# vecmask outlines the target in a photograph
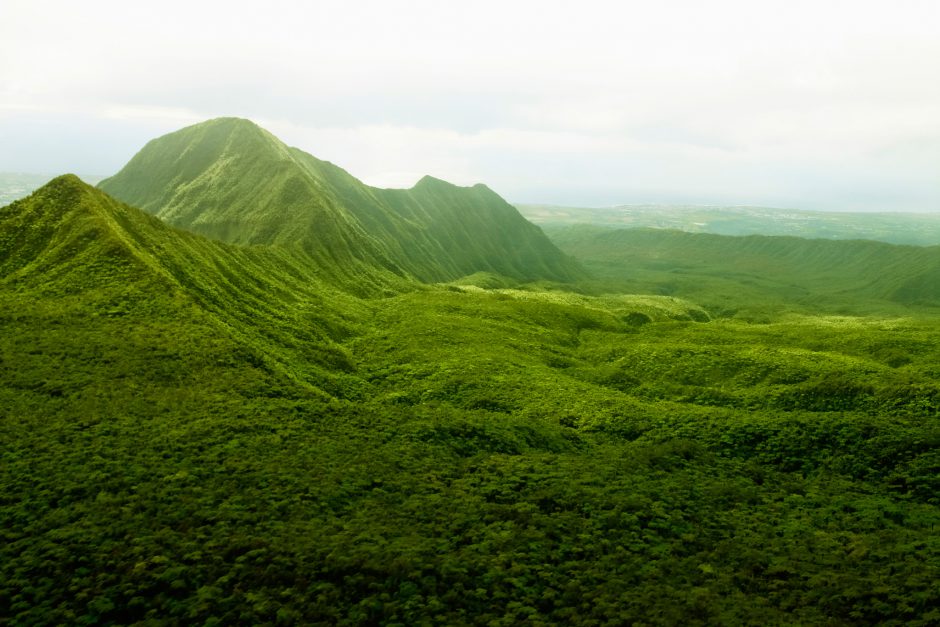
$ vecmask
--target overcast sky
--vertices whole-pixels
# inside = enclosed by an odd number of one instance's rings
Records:
[[[810,209],[940,211],[940,1],[932,0],[753,0],[577,2],[526,1],[373,1],[133,2],[0,0],[0,171],[113,174],[150,138],[219,115],[251,118],[290,144],[339,165],[367,184],[406,188],[426,173],[461,184],[484,182],[511,201],[595,206],[640,203],[752,204]]]

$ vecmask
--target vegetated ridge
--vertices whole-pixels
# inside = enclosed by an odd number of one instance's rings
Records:
[[[324,281],[314,261],[301,253],[270,247],[236,247],[170,227],[156,218],[112,198],[71,174],[56,178],[27,197],[0,209],[0,288],[34,294],[63,310],[74,309],[74,315],[100,315],[118,328],[129,311],[148,312],[154,324],[210,326],[207,336],[224,336],[267,371],[274,371],[308,390],[342,396],[344,372],[349,368],[347,351],[339,347],[336,340],[351,334],[349,316],[358,309],[348,290]],[[383,279],[380,272],[359,276],[361,282]],[[375,287],[375,291],[395,284],[393,276]]]
[[[935,310],[894,301],[889,315],[859,315],[888,292],[852,288],[839,297],[852,314],[811,311],[824,272],[774,274],[774,265],[717,269],[716,250],[687,264],[685,246],[659,246],[668,257],[621,267],[613,286],[644,280],[660,294],[597,292],[600,279],[551,290],[483,270],[443,285],[423,285],[362,259],[356,280],[328,273],[327,258],[294,244],[235,246],[174,228],[67,175],[0,211],[0,622],[16,624],[381,624],[932,625],[940,621],[940,454],[940,335]],[[679,295],[695,282],[701,295],[718,285],[740,305],[767,307],[762,320],[712,314]],[[834,271],[831,286],[851,268],[865,268],[880,286],[876,262]],[[798,314],[789,309],[794,294],[811,297]],[[890,260],[890,249],[871,248],[870,255]],[[815,261],[836,267],[835,258],[820,252]],[[799,255],[801,242],[780,241]],[[748,253],[762,259],[763,240]],[[694,273],[704,260],[714,272]]]
[[[329,268],[376,266],[423,281],[448,281],[483,270],[522,280],[570,281],[584,276],[583,269],[556,249],[540,230],[522,217],[518,211],[482,184],[464,189],[427,176],[409,190],[385,190],[367,186],[338,167],[285,144],[250,121],[234,118],[221,118],[191,126],[149,142],[117,175],[100,182],[103,190],[174,225],[220,240],[241,244],[273,244],[300,248]]]
[[[599,278],[609,283],[608,287],[623,290],[676,295],[718,307],[745,300],[807,305],[809,309],[847,307],[851,309],[879,302],[885,304],[940,306],[940,246],[925,247],[897,245],[867,240],[837,241],[780,236],[728,236],[655,229],[613,229],[588,226],[548,228],[546,232],[561,249],[578,259]]]

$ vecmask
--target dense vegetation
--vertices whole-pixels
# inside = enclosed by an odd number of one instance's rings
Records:
[[[188,623],[205,624],[826,624],[930,625],[940,622],[940,329],[933,309],[881,287],[918,275],[907,249],[876,248],[886,270],[869,265],[874,292],[850,283],[838,300],[812,312],[822,273],[801,275],[805,268],[703,273],[683,262],[684,246],[659,261],[681,289],[612,292],[630,279],[629,267],[576,285],[529,283],[483,271],[447,284],[423,285],[363,263],[355,276],[331,272],[301,248],[227,245],[177,230],[66,175],[0,211],[0,618],[12,624]],[[638,286],[658,284],[651,268],[636,264]],[[730,239],[723,250],[750,251],[754,242]],[[810,295],[794,305],[780,284]],[[842,280],[838,264],[827,263],[833,285]]]

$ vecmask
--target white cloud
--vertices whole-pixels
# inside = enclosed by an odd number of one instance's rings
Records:
[[[339,164],[370,183],[402,185],[424,172],[459,182],[484,181],[514,199],[642,201],[648,198],[781,204],[798,200],[821,208],[865,205],[865,189],[872,190],[870,208],[940,209],[940,184],[934,175],[940,130],[940,4],[929,0],[815,0],[612,2],[480,1],[472,3],[418,1],[220,2],[169,1],[153,3],[6,0],[0,7],[0,169],[24,169],[35,162],[94,172],[114,170],[147,136],[220,114],[249,116],[295,145]],[[106,128],[116,147],[102,152],[101,132]],[[55,133],[70,143],[54,154]]]

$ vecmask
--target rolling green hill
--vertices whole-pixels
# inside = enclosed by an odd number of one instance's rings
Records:
[[[650,624],[934,625],[940,618],[940,483],[940,328],[932,311],[883,300],[882,275],[873,276],[875,301],[856,283],[839,298],[859,309],[893,305],[890,313],[850,316],[790,311],[784,290],[759,324],[744,317],[719,317],[677,294],[597,293],[597,283],[576,285],[578,294],[547,283],[525,284],[485,271],[443,285],[418,284],[363,262],[358,281],[328,272],[324,258],[295,245],[231,245],[178,229],[65,175],[0,212],[0,623],[23,624]],[[723,277],[739,303],[761,306],[772,285],[741,272]],[[715,277],[690,274],[704,295]],[[861,266],[875,272],[881,248]],[[824,250],[815,260],[838,265]],[[676,264],[681,245],[663,263]],[[788,260],[795,269],[806,248]],[[759,241],[749,253],[766,255]]]
[[[563,250],[583,262],[602,282],[602,288],[631,292],[670,294],[694,300],[715,312],[757,305],[771,309],[800,308],[804,311],[861,312],[883,309],[899,311],[908,306],[940,306],[940,247],[903,246],[865,240],[835,241],[776,236],[750,236],[738,237],[648,229],[609,229],[583,226],[548,229],[551,238]]]
[[[425,281],[450,280],[482,270],[518,279],[568,281],[584,276],[578,265],[559,252],[537,227],[523,219],[517,210],[483,185],[464,189],[427,177],[410,190],[384,190],[368,187],[341,169],[294,148],[290,148],[253,123],[243,119],[221,118],[192,126],[151,141],[116,175],[101,182],[100,187],[114,196],[154,214],[173,225],[217,239],[240,244],[272,244],[301,248],[326,267],[357,268],[375,266]]]

